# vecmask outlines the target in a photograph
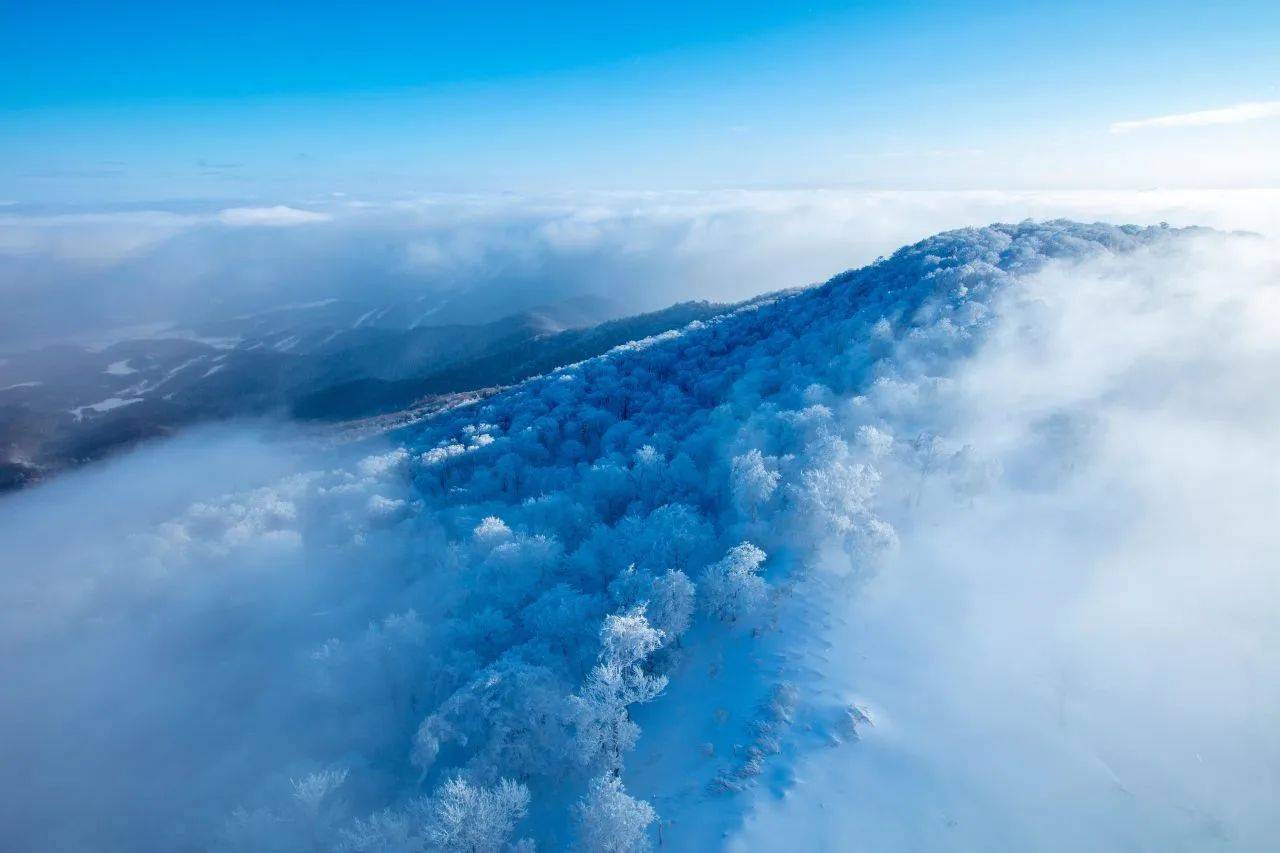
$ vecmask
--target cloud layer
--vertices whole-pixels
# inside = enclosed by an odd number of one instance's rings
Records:
[[[0,295],[11,308],[0,321],[0,343],[11,346],[59,337],[101,336],[105,330],[155,323],[189,324],[289,304],[341,297],[375,304],[420,297],[451,309],[455,319],[487,318],[580,295],[603,298],[622,312],[648,310],[688,299],[734,300],[822,279],[833,270],[856,266],[928,234],[978,221],[1010,221],[1049,216],[1144,223],[1198,224],[1280,232],[1277,191],[1027,192],[875,192],[848,190],[546,195],[541,196],[442,196],[392,202],[333,198],[231,208],[184,205],[162,210],[66,211],[8,207],[0,217]]]
[[[1168,115],[1136,120],[1120,121],[1111,125],[1111,132],[1116,133],[1125,133],[1137,130],[1169,128],[1180,128],[1238,124],[1280,117],[1280,101],[1266,101],[1243,103],[1223,108]]]
[[[326,221],[331,218],[328,214],[315,212],[282,205],[267,207],[244,207],[224,209],[217,214],[218,221],[229,226],[252,227],[285,227]]]

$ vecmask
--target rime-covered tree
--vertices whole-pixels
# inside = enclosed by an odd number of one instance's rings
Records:
[[[658,817],[649,803],[632,797],[627,794],[618,775],[607,773],[596,777],[590,782],[586,795],[573,807],[577,836],[577,848],[585,853],[639,853],[651,848],[648,829]]]
[[[650,623],[662,633],[666,643],[678,642],[690,626],[695,606],[696,588],[683,571],[672,569],[652,581],[652,588],[647,611]]]
[[[433,767],[443,747],[449,744],[469,745],[471,757],[467,765],[471,777],[484,781],[495,780],[505,773],[518,774],[524,777],[555,774],[562,769],[563,759],[569,748],[567,684],[547,666],[525,660],[524,654],[534,649],[512,649],[476,675],[421,722],[416,733],[411,759],[425,776]]]
[[[599,661],[590,673],[581,688],[570,700],[579,760],[586,766],[599,766],[611,771],[620,768],[623,754],[633,747],[640,731],[630,717],[628,707],[633,704],[647,702],[657,697],[666,686],[666,677],[646,672],[641,663],[662,644],[662,633],[649,625],[642,606],[622,614],[612,614],[606,618],[600,632],[601,646]]]
[[[490,788],[476,787],[459,778],[453,778],[442,784],[432,796],[425,809],[424,839],[428,849],[451,853],[494,853],[505,849],[517,823],[527,814],[530,798],[529,790],[523,785],[504,778]]]
[[[701,578],[700,587],[706,608],[711,615],[725,622],[733,622],[750,614],[764,602],[767,596],[768,585],[757,573],[766,558],[766,553],[748,541],[731,548],[724,558],[708,567]]]
[[[770,498],[776,489],[780,478],[779,472],[768,469],[764,457],[758,449],[754,449],[732,459],[730,481],[733,500],[739,512],[753,520],[757,519],[759,510]]]

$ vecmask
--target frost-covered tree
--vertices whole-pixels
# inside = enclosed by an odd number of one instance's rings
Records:
[[[601,660],[603,664],[623,668],[636,666],[662,645],[663,633],[649,624],[644,606],[639,606],[621,614],[606,615],[600,634],[602,647]]]
[[[530,798],[529,790],[523,785],[505,778],[490,788],[476,787],[459,778],[453,778],[442,784],[432,796],[425,810],[425,825],[423,835],[428,849],[461,853],[496,853],[505,849],[517,823],[527,814]]]
[[[724,558],[708,567],[702,576],[700,587],[706,608],[712,616],[726,622],[733,622],[750,614],[765,601],[769,585],[757,574],[766,557],[765,552],[747,541],[731,548]]]
[[[638,570],[633,563],[609,584],[608,592],[613,601],[624,607],[644,606],[648,624],[661,633],[663,646],[679,642],[680,637],[689,629],[695,605],[695,587],[684,572],[672,568],[656,578],[649,571]]]
[[[476,547],[486,553],[496,547],[511,540],[512,532],[505,522],[495,516],[487,516],[473,530],[472,537]]]
[[[291,779],[291,785],[294,798],[306,815],[319,816],[323,808],[334,793],[345,781],[348,775],[348,770],[344,768],[339,770],[329,770],[313,773],[299,779]]]
[[[355,819],[351,825],[339,831],[337,849],[341,853],[419,853],[424,845],[423,839],[416,834],[407,814],[403,811],[384,809],[363,819]]]
[[[620,546],[624,549],[628,559],[636,564],[637,568],[655,575],[671,568],[688,569],[712,549],[715,537],[714,530],[701,513],[689,505],[676,503],[660,506],[646,516],[635,515],[622,519],[616,527]]]
[[[470,777],[483,781],[495,780],[506,772],[523,776],[554,775],[561,770],[569,746],[567,688],[565,681],[548,667],[525,659],[525,652],[536,657],[536,649],[512,649],[483,670],[421,722],[414,738],[411,759],[426,777],[446,744],[468,745],[471,755],[467,766]]]
[[[574,807],[578,849],[591,853],[638,853],[652,848],[647,832],[658,816],[648,802],[636,799],[627,794],[620,779],[615,774],[605,773],[592,780],[585,795]]]
[[[759,509],[770,499],[778,485],[780,474],[768,468],[764,457],[758,449],[754,449],[732,459],[730,481],[733,501],[740,512],[755,521],[758,516]]]
[[[535,637],[574,662],[589,662],[592,633],[589,626],[599,623],[607,607],[605,596],[584,593],[565,583],[560,583],[546,591],[524,608],[521,614],[521,623],[530,636]],[[582,658],[584,649],[586,657]]]
[[[808,517],[816,528],[845,535],[871,519],[871,513],[868,507],[881,480],[877,469],[855,460],[846,442],[832,436],[825,436],[806,448],[806,456],[809,462],[794,489],[795,498],[801,512]]]
[[[650,623],[662,633],[666,643],[678,642],[690,626],[695,606],[695,587],[684,572],[674,569],[653,580],[651,594],[647,611]]]
[[[625,608],[647,603],[652,593],[654,578],[648,570],[637,570],[635,564],[631,563],[608,584],[608,594],[612,601]]]
[[[539,584],[552,570],[562,555],[562,546],[554,537],[543,534],[513,534],[487,552],[475,567],[473,585],[468,591],[476,602],[491,602],[498,607],[510,607],[524,600],[537,589]]]
[[[636,450],[633,456],[632,472],[638,494],[642,499],[646,499],[653,505],[665,490],[664,476],[665,472],[665,459],[652,445],[646,444]]]
[[[222,830],[222,848],[234,851],[267,851],[318,850],[327,848],[346,815],[346,805],[337,793],[347,779],[348,770],[344,768],[320,771],[290,780],[288,799],[277,809],[258,808],[252,810],[237,808],[226,821]]]
[[[662,644],[662,633],[649,625],[641,606],[623,614],[612,614],[606,618],[601,630],[601,649],[598,663],[592,670],[579,691],[570,699],[579,761],[588,766],[599,766],[612,771],[621,767],[622,756],[634,746],[639,734],[638,726],[630,719],[628,707],[633,704],[647,702],[657,697],[666,686],[667,677],[646,672],[640,664]]]

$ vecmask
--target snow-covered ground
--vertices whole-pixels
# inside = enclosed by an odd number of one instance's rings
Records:
[[[383,436],[361,452],[219,435],[186,438],[13,499],[0,525],[12,570],[0,602],[5,643],[3,713],[0,820],[18,844],[56,849],[489,850],[544,848],[711,850],[1269,849],[1277,843],[1274,718],[1280,709],[1280,642],[1275,625],[1280,403],[1269,390],[1280,370],[1278,269],[1274,245],[1242,235],[1050,222],[947,232],[858,271],[570,366]]]
[[[114,361],[105,368],[104,372],[110,375],[117,376],[129,375],[137,372],[137,370],[129,365],[129,359]]]
[[[70,410],[71,414],[78,420],[84,417],[86,412],[103,413],[144,401],[141,397],[122,398],[118,397],[111,397],[92,404],[76,407]]]

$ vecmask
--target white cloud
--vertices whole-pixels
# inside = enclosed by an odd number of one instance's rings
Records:
[[[414,200],[298,203],[301,208],[243,201],[214,208],[195,205],[178,210],[0,211],[0,296],[23,311],[0,317],[0,337],[7,343],[84,334],[99,341],[104,317],[113,328],[158,323],[198,324],[214,313],[247,314],[286,304],[346,298],[381,304],[422,297],[440,300],[422,309],[452,305],[467,318],[493,317],[581,296],[599,297],[623,312],[651,310],[685,299],[737,300],[821,279],[942,230],[989,222],[1062,217],[1085,221],[1193,224],[1280,234],[1280,189],[1195,190],[914,191],[809,188],[804,190],[565,194],[536,196],[438,195]],[[331,219],[323,228],[262,226],[316,221],[321,215]]]
[[[1168,115],[1144,119],[1122,121],[1111,124],[1111,133],[1121,133],[1152,128],[1169,128],[1194,127],[1242,123],[1280,117],[1280,101],[1264,101],[1243,103],[1223,108]]]
[[[251,208],[231,208],[220,211],[217,216],[218,220],[224,224],[235,227],[257,226],[284,227],[327,221],[331,218],[328,214],[294,208],[282,205],[269,207]]]

